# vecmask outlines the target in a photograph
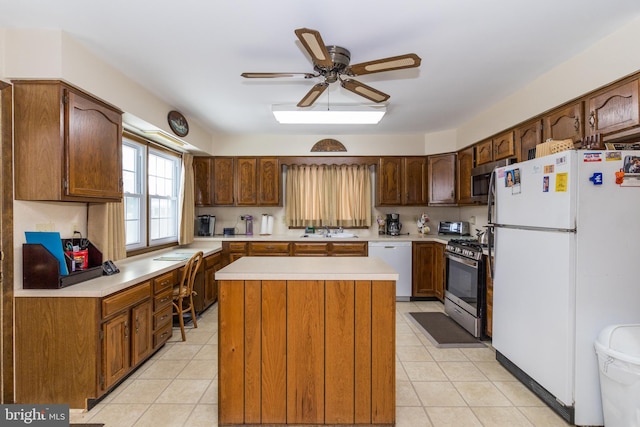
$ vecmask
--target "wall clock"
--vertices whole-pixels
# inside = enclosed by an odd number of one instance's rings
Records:
[[[168,122],[173,132],[177,135],[181,137],[185,137],[189,131],[189,127],[188,123],[186,119],[180,112],[173,110],[168,113]]]

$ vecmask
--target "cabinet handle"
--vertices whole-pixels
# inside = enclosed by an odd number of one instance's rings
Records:
[[[168,319],[168,315],[166,314],[162,316],[161,316],[159,320],[162,321],[166,319],[167,317]]]
[[[579,132],[580,128],[580,122],[579,118],[576,118],[574,122],[574,127],[576,132]]]
[[[160,338],[163,338],[167,336],[168,334],[168,332],[166,331],[164,332],[160,335]]]
[[[125,323],[125,338],[129,337],[129,325],[128,321],[126,322]]]
[[[163,303],[169,300],[169,297],[164,297],[158,301],[161,303]]]
[[[139,318],[140,317],[136,316],[135,328],[136,336],[139,332]]]
[[[590,114],[589,120],[589,124],[592,130],[593,129],[595,128],[596,119],[595,115],[595,111],[591,111]]]

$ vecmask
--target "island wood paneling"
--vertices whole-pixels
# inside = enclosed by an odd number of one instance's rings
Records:
[[[372,357],[371,350],[371,281],[355,281],[355,298],[356,302],[354,311],[355,315],[354,327],[357,332],[355,335],[355,347],[354,351],[355,367],[355,377],[354,390],[355,396],[354,409],[355,423],[362,424],[367,424],[371,423],[371,361]]]
[[[372,323],[372,345],[371,349],[372,359],[372,386],[371,390],[372,408],[372,424],[387,424],[391,418],[395,423],[395,352],[389,352],[389,348],[395,348],[395,287],[393,281],[373,281],[372,286],[372,313],[371,317]]]
[[[218,392],[219,412],[219,424],[244,424],[244,418],[244,340],[244,281],[221,281],[219,291],[219,330],[226,332],[219,335],[219,344],[218,348],[219,354],[219,384],[224,386],[219,388]]]
[[[245,281],[245,297],[244,301],[245,309],[245,332],[244,339],[245,343],[244,368],[245,376],[244,381],[245,423],[260,423],[261,417],[261,304],[261,281]]]
[[[325,285],[326,309],[326,330],[332,332],[325,337],[325,411],[324,422],[328,424],[354,424],[355,389],[354,385],[355,377],[355,362],[354,358],[355,344],[354,313],[355,295],[355,289],[353,281],[326,281]]]
[[[287,424],[322,424],[324,416],[324,358],[325,318],[324,283],[320,281],[296,281],[287,283]]]
[[[262,373],[262,423],[286,424],[286,363],[287,340],[286,333],[286,308],[287,286],[286,281],[264,281],[262,288],[262,331],[262,355],[261,359]]]
[[[391,425],[395,422],[395,281],[225,281],[220,282],[219,331],[219,425],[243,424],[248,425],[266,424]]]

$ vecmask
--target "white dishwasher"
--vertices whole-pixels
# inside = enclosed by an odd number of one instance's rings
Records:
[[[401,301],[409,301],[412,294],[412,242],[408,241],[370,241],[368,244],[368,257],[377,257],[381,259],[397,271],[399,275],[398,281],[396,283],[396,300]]]

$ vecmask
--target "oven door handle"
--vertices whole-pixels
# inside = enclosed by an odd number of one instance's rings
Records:
[[[478,262],[474,260],[472,260],[462,257],[450,253],[446,253],[445,256],[453,261],[459,262],[476,269],[478,268]]]

